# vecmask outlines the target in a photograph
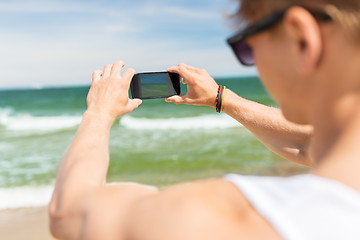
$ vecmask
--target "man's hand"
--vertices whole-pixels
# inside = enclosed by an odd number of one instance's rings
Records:
[[[200,69],[195,68],[184,64],[178,64],[180,65],[169,68],[168,71],[171,72],[178,73],[183,80],[183,83],[187,85],[188,90],[186,94],[182,96],[173,96],[166,99],[167,102],[172,102],[176,104],[181,104],[200,105],[205,106],[216,107],[216,100],[218,88],[218,85],[212,77],[208,74],[206,70]]]
[[[139,106],[143,102],[139,99],[129,99],[128,92],[130,84],[136,70],[130,68],[126,69],[121,77],[121,71],[124,66],[124,64],[121,60],[113,64],[109,64],[105,66],[103,71],[99,70],[93,72],[92,80],[92,84],[87,98],[88,114],[95,115],[105,121],[112,123],[115,119],[131,112]]]

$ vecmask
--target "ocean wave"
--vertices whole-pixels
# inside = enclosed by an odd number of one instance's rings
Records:
[[[53,187],[29,187],[7,188],[0,188],[0,210],[16,208],[29,207],[36,207],[43,206],[47,205],[50,201],[53,190]]]
[[[74,127],[80,124],[82,117],[80,116],[36,116],[36,117],[26,113],[22,114],[17,114],[10,108],[2,108],[0,111],[0,123],[5,129],[15,131],[22,131],[26,130],[31,131],[55,131],[63,129],[70,128]]]
[[[124,127],[129,129],[140,130],[175,130],[198,129],[220,129],[238,127],[242,126],[241,124],[229,116],[225,114],[219,114],[217,115],[206,115],[194,117],[178,118],[170,118],[164,119],[160,118],[156,119],[142,118],[137,118],[129,116],[124,116],[120,121],[120,125]]]
[[[205,115],[193,117],[177,118],[158,118],[154,119],[150,118],[142,118],[134,117],[129,115],[125,116],[120,119],[120,125],[128,129],[139,130],[176,130],[199,129],[220,129],[237,127],[242,126],[241,124],[226,114],[208,114],[210,115]],[[21,114],[17,113],[10,108],[0,108],[0,125],[7,130],[16,131],[55,131],[75,127],[80,124],[82,117],[80,116],[35,116],[25,113]]]

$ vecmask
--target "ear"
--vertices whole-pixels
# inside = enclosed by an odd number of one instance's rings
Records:
[[[296,70],[297,68],[300,73],[305,74],[309,74],[313,73],[316,69],[320,61],[322,55],[323,47],[321,33],[319,25],[315,18],[311,15],[308,11],[301,7],[291,7],[287,12],[284,18],[284,23],[285,29],[290,38],[292,42],[292,47],[295,54],[295,64],[297,64]]]

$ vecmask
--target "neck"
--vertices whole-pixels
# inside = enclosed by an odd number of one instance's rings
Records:
[[[315,173],[322,176],[338,180],[359,191],[360,191],[360,180],[359,176],[360,168],[360,149],[359,145],[360,141],[360,89],[359,91],[360,77],[352,71],[348,71],[354,81],[349,81],[350,76],[342,76],[343,78],[347,77],[348,82],[354,83],[352,87],[348,87],[347,89],[339,89],[344,86],[343,82],[332,81],[328,78],[329,89],[324,90],[317,100],[314,101],[318,103],[314,106],[313,113],[314,134],[312,148],[312,155],[316,163]]]
[[[359,176],[360,168],[360,149],[359,145],[360,141],[360,111],[359,109],[348,123],[348,125],[338,132],[336,137],[331,143],[331,144],[326,152],[316,168],[315,173],[322,176],[332,178],[338,180],[359,191],[360,191],[360,180]],[[327,134],[323,134],[324,137]],[[360,104],[360,100],[358,103]]]
[[[360,115],[360,109],[358,110],[360,102],[360,95],[355,93],[340,97],[340,98],[335,101],[327,100],[327,104],[318,104],[314,109],[316,115],[313,120],[314,132],[312,144],[312,156],[315,162],[319,165],[324,161],[325,161],[332,150],[338,144],[339,140],[343,138],[345,133],[354,127],[351,123],[358,120],[358,115]]]

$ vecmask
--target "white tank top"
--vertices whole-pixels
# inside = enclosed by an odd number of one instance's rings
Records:
[[[274,228],[284,239],[291,240],[353,240],[360,240],[360,193],[337,181],[320,177],[310,174],[286,178],[280,177],[268,177],[246,176],[230,174],[223,177],[227,180],[235,184],[246,197],[252,205]]]

